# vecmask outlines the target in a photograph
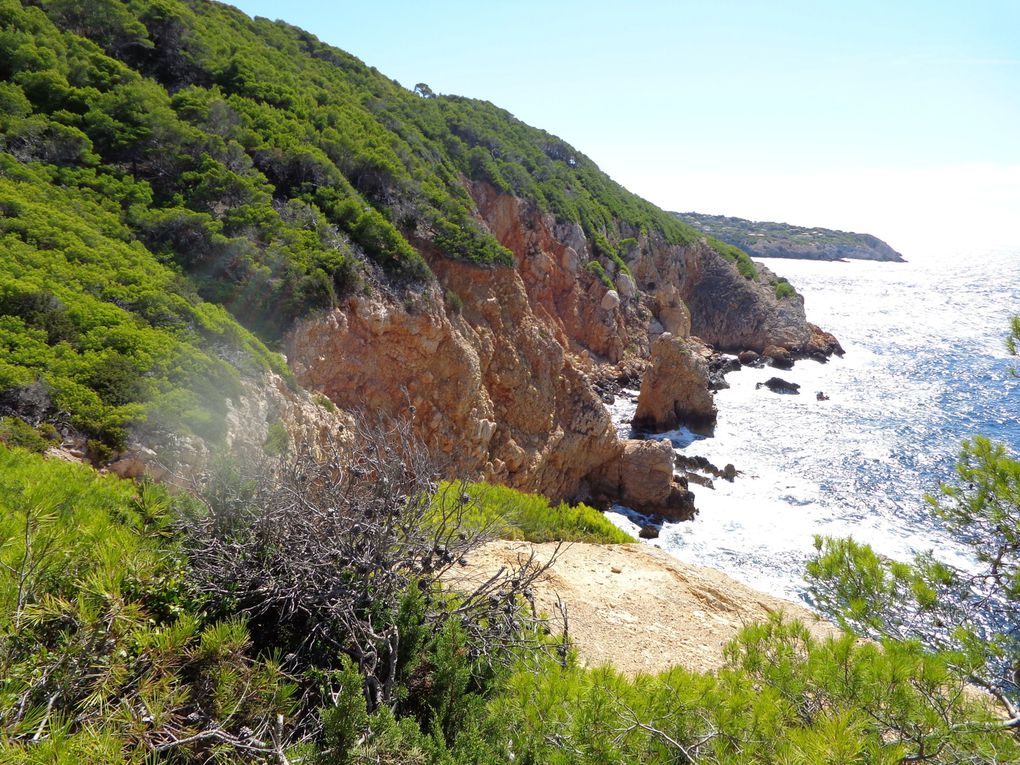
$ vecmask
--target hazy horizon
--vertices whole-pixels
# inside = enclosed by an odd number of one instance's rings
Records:
[[[233,4],[250,14],[283,19],[353,54],[406,87],[425,81],[437,93],[483,98],[574,145],[625,187],[663,208],[872,233],[911,258],[933,248],[1020,246],[1020,229],[1013,221],[1020,209],[1020,37],[1020,3],[992,0],[968,4],[914,0],[891,4],[870,0],[849,7],[800,1],[763,4],[742,0],[712,5],[646,0],[623,12],[618,5],[598,2],[542,4],[529,0],[510,6],[456,1],[433,5],[389,0],[339,9],[318,0],[293,0],[285,6],[265,0],[243,0]]]

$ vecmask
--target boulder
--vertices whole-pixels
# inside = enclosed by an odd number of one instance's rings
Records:
[[[601,307],[605,310],[610,311],[616,309],[621,303],[619,293],[615,290],[608,290],[603,297],[601,303]]]
[[[54,409],[51,398],[49,386],[41,381],[26,385],[8,388],[0,392],[0,416],[11,416],[20,418],[34,426],[43,421]]]
[[[746,350],[739,353],[737,357],[740,364],[747,366],[758,366],[761,362],[761,358],[759,354],[752,350]]]
[[[661,527],[651,524],[642,525],[639,531],[639,537],[642,539],[655,539],[659,537]]]
[[[844,356],[844,350],[834,335],[821,329],[816,325],[808,323],[808,327],[811,333],[809,341],[803,349],[803,355],[824,363],[831,355]]]
[[[710,378],[708,364],[694,344],[665,333],[654,342],[651,351],[651,364],[644,376],[632,425],[636,428],[656,432],[672,429],[682,425],[697,429],[710,429],[715,422],[717,411],[710,389]]]
[[[788,349],[780,346],[769,346],[764,350],[762,355],[768,362],[772,366],[781,369],[792,369],[794,360],[792,355]]]
[[[674,455],[672,444],[667,440],[652,441],[638,440],[626,440],[620,457],[604,465],[591,479],[593,499],[598,504],[617,502],[643,514],[658,515],[670,520],[690,520],[697,512],[693,501],[695,496],[688,490],[686,479],[673,475]]]
[[[622,298],[631,299],[637,295],[637,287],[632,276],[626,273],[621,273],[616,280],[616,286],[619,294]]]
[[[756,383],[756,388],[766,387],[770,390],[776,393],[787,394],[799,394],[800,385],[777,377],[773,377],[763,383],[762,382]]]

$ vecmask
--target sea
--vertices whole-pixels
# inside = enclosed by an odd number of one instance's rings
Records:
[[[909,256],[909,263],[768,260],[767,267],[790,280],[804,297],[808,319],[836,335],[846,353],[823,364],[806,359],[790,370],[744,368],[725,377],[731,387],[715,393],[719,420],[711,438],[682,429],[652,436],[670,439],[678,453],[702,456],[721,468],[731,462],[740,473],[732,483],[716,478],[712,489],[691,484],[699,514],[693,521],[665,524],[654,543],[684,561],[714,567],[762,591],[810,603],[803,575],[816,535],[850,536],[886,555],[905,560],[924,550],[964,569],[973,565],[966,548],[953,539],[932,513],[924,497],[953,479],[962,440],[981,434],[1004,444],[1016,456],[1020,451],[1020,379],[1013,372],[1020,364],[1004,347],[1011,315],[1020,312],[1020,249]],[[627,436],[635,402],[622,395],[611,408],[620,433]],[[801,385],[798,395],[778,394],[756,384],[775,375]],[[609,516],[620,526],[636,534],[641,519],[618,505]]]

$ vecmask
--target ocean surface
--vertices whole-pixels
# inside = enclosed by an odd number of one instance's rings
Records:
[[[1020,361],[1006,354],[1004,343],[1011,314],[1020,312],[1020,250],[916,256],[907,263],[767,261],[768,268],[789,279],[805,298],[808,319],[837,335],[847,354],[825,364],[800,360],[791,371],[745,368],[726,377],[732,388],[716,393],[719,415],[714,437],[702,438],[682,429],[664,434],[681,453],[704,456],[721,468],[731,462],[741,473],[732,484],[716,478],[714,490],[690,484],[700,512],[695,521],[665,525],[656,543],[682,560],[717,568],[759,589],[794,599],[806,599],[803,571],[816,534],[852,537],[903,560],[925,549],[957,565],[968,566],[967,551],[953,541],[933,516],[923,497],[953,477],[961,440],[980,433],[1005,444],[1016,455],[1020,450],[1020,380],[1009,373]],[[799,395],[780,395],[754,385],[775,375],[802,385]],[[612,408],[623,433],[635,404],[620,397]],[[625,508],[610,515],[623,528],[637,530]],[[818,402],[818,390],[830,397]]]

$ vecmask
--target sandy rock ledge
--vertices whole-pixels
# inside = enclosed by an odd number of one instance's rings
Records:
[[[779,612],[803,620],[816,637],[838,634],[835,627],[801,605],[757,591],[713,569],[682,563],[658,548],[641,544],[605,545],[574,543],[562,546],[556,561],[535,588],[536,607],[549,614],[555,614],[557,594],[568,607],[571,638],[586,666],[609,664],[630,675],[658,672],[676,665],[702,672],[720,668],[723,663],[723,647],[744,626]],[[491,577],[499,568],[535,552],[537,560],[545,562],[556,548],[554,543],[536,544],[495,540],[469,556],[468,567],[450,572],[447,582],[455,588],[467,588]]]

